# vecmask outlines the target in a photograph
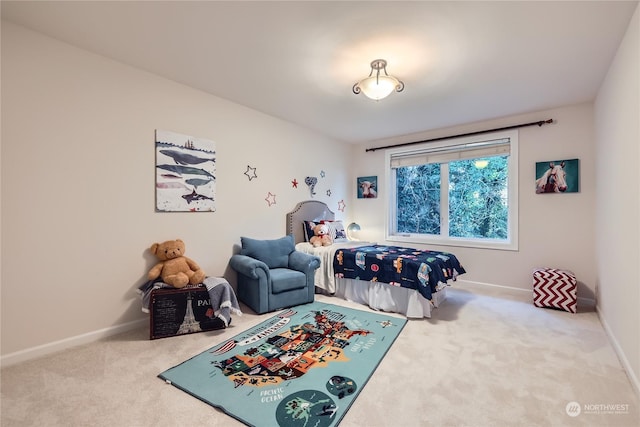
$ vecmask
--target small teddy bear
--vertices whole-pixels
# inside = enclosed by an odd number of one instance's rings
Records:
[[[314,236],[310,238],[310,242],[314,247],[325,246],[330,246],[333,242],[330,233],[328,225],[320,223],[313,226]]]
[[[181,239],[166,241],[162,243],[154,243],[149,250],[160,260],[148,273],[148,280],[154,280],[160,277],[163,282],[176,288],[182,288],[189,284],[194,285],[200,283],[205,279],[206,275],[197,263],[184,255],[185,249],[185,244]]]

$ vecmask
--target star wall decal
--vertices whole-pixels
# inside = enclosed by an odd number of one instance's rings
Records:
[[[291,181],[293,188],[298,188],[298,182],[295,178],[293,179],[295,180]]]
[[[257,178],[256,169],[257,168],[252,168],[252,167],[248,165],[247,168],[246,172],[244,173],[248,178],[250,182],[253,178]]]
[[[341,210],[339,211],[344,212],[344,210],[346,206],[344,202],[344,200],[342,200],[338,202],[338,210]]]
[[[276,204],[276,198],[275,200],[276,195],[271,193],[272,192],[268,192],[268,194],[266,198],[265,199],[267,202],[269,207],[270,207],[275,204]]]
[[[329,188],[326,192],[326,195],[330,197],[331,195],[331,191]]]
[[[324,170],[321,170],[320,175],[322,178],[325,178],[325,174],[326,175]]]

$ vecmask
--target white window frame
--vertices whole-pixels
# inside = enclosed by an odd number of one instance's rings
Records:
[[[387,205],[385,223],[385,237],[387,241],[414,244],[431,244],[451,246],[493,249],[518,251],[518,174],[518,130],[510,130],[450,139],[387,150],[385,154],[385,179],[388,191],[384,192]],[[395,232],[396,188],[392,160],[394,156],[411,154],[417,152],[451,148],[457,146],[476,144],[486,141],[500,140],[508,138],[510,149],[508,164],[508,236],[506,240],[496,239],[462,238],[448,236],[448,164],[444,165],[441,175],[441,206],[445,206],[445,209],[441,209],[441,235],[434,235]]]

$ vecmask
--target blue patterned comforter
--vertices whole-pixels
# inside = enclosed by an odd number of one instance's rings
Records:
[[[430,300],[439,283],[445,284],[450,280],[455,280],[458,275],[466,272],[454,254],[449,253],[392,246],[372,245],[341,249],[336,252],[334,259],[334,272],[337,277],[370,281],[375,281],[417,290],[426,298]]]

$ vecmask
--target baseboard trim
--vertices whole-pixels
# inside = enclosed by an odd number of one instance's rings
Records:
[[[499,285],[491,283],[474,281],[462,279],[457,279],[457,282],[467,283],[484,286],[495,287],[513,290],[527,292],[532,292],[532,289],[527,289],[509,286],[503,285]]]
[[[602,324],[605,331],[613,348],[627,375],[637,395],[640,396],[640,381],[636,374],[633,370],[623,350],[619,344],[608,324],[605,319],[601,314],[599,307],[596,306],[596,311],[601,324]]]
[[[71,337],[8,354],[0,357],[0,366],[5,367],[44,356],[80,345],[95,342],[101,339],[141,327],[148,323],[148,320],[143,319],[114,326],[72,337]]]
[[[534,291],[531,289],[527,289],[509,286],[503,285],[499,285],[490,283],[473,281],[460,279],[457,279],[458,282],[468,283],[477,285],[495,287],[524,292],[532,293]],[[577,301],[582,305],[592,307],[596,307],[596,300],[592,298],[586,298],[578,296]]]

